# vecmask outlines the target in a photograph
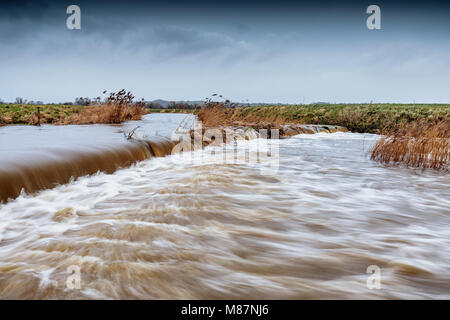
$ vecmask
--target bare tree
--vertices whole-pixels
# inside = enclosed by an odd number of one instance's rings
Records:
[[[88,97],[82,98],[84,97],[79,97],[75,99],[75,105],[78,105],[87,106],[91,104],[91,99],[87,98]]]
[[[22,97],[17,97],[15,101],[16,104],[24,104],[26,103],[26,99],[20,98]]]

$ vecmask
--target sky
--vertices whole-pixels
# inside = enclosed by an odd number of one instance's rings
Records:
[[[38,1],[0,2],[0,99],[13,102],[16,97],[45,102],[60,102],[73,101],[77,97],[97,97],[104,91],[131,90],[138,99],[200,100],[217,93],[237,102],[293,103],[329,102],[334,103],[387,102],[410,103],[450,103],[450,1],[232,1],[113,1]],[[81,10],[81,30],[69,30],[66,25],[68,5],[77,4]],[[381,30],[369,30],[366,25],[368,5],[377,4],[381,10]]]

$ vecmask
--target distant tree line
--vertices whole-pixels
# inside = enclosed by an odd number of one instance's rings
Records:
[[[44,102],[39,100],[35,101],[33,100],[29,100],[19,97],[18,97],[13,101],[15,102],[7,102],[0,98],[0,104],[14,104],[33,105],[45,105],[43,104],[50,105],[73,105],[73,103],[72,102],[48,103],[44,103]]]
[[[206,98],[206,101],[163,101],[165,100],[147,101],[141,100],[134,103],[152,109],[196,109],[200,108],[206,104],[216,101],[212,99],[217,96],[224,101],[220,102],[229,107],[239,107],[255,105],[273,105],[275,104],[255,103],[233,103],[221,96],[214,94],[210,98]],[[45,103],[49,105],[69,105],[92,106],[101,105],[108,102],[108,97],[101,98],[100,96],[95,98],[83,97],[76,97],[73,102]],[[43,105],[45,102],[39,101],[28,100],[18,96],[13,103],[18,104]],[[0,104],[5,104],[4,100],[0,99]],[[316,104],[329,104],[324,102],[317,102]],[[276,105],[282,105],[280,102]],[[104,91],[103,95],[107,92],[108,91]]]
[[[170,109],[194,109],[199,107],[199,105],[197,104],[190,104],[183,102],[171,102],[168,106],[167,108]]]

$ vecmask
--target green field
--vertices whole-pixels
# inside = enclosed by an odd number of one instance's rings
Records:
[[[7,104],[0,104],[0,125],[11,124],[37,124],[37,114],[38,106],[40,109],[41,119],[41,123],[53,123],[72,114],[81,110],[84,106],[60,105],[29,105]]]
[[[438,120],[450,120],[450,104],[429,104],[425,105],[413,104],[376,104],[372,105],[352,104],[337,104],[335,105],[305,105],[283,106],[260,106],[237,108],[231,114],[232,119],[237,121],[252,122],[285,123],[322,124],[346,126],[350,131],[359,132],[376,133],[382,130],[389,130],[397,128],[403,124],[418,120],[422,120],[426,122],[434,122]]]

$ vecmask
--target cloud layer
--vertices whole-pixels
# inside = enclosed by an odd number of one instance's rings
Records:
[[[411,8],[382,7],[382,30],[372,31],[365,28],[365,6],[347,4],[343,7],[278,6],[265,2],[256,7],[223,4],[207,10],[203,7],[164,6],[159,3],[142,7],[115,1],[113,7],[104,3],[91,4],[82,2],[82,30],[68,30],[65,26],[65,3],[25,1],[21,6],[4,7],[0,12],[0,98],[11,101],[17,96],[35,100],[52,101],[71,101],[77,96],[96,96],[105,89],[114,90],[125,87],[144,99],[202,99],[212,93],[218,92],[236,101],[280,102],[295,103],[318,101],[341,102],[389,101],[394,102],[450,102],[450,62],[449,55],[450,31],[447,12],[431,8],[422,9],[424,21],[416,18],[420,10]]]

